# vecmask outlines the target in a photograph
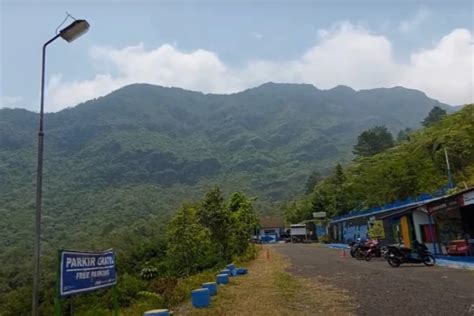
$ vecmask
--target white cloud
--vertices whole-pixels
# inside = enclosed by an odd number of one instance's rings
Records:
[[[474,55],[473,34],[469,31],[465,29],[457,29],[441,39],[441,40],[434,48],[421,51],[411,55],[411,62],[404,70],[400,84],[418,89],[426,92],[430,95],[447,102],[454,104],[460,104],[474,101]]]
[[[403,21],[402,20],[399,26],[399,31],[402,32],[410,32],[415,30],[424,22],[430,17],[431,13],[431,12],[426,9],[422,8],[411,18]]]
[[[84,101],[105,95],[131,82],[120,78],[114,78],[109,74],[98,74],[91,80],[67,82],[62,81],[62,74],[57,74],[52,76],[49,82],[46,94],[48,100],[47,102],[48,106],[47,110],[53,112],[58,111],[68,106],[72,106]]]
[[[321,88],[330,88],[340,84],[345,84],[357,89],[388,85],[390,81],[390,75],[396,67],[393,61],[391,43],[382,36],[374,35],[360,26],[354,26],[348,23],[344,23],[329,31],[320,32],[320,43],[306,52],[300,59],[288,62],[283,71],[285,75],[279,79],[283,81],[288,77],[292,81],[312,83]],[[280,65],[274,64],[275,69],[280,69]]]
[[[96,60],[109,64],[118,75],[113,77],[110,73],[96,75],[93,79],[83,81],[63,82],[61,74],[55,74],[49,82],[47,94],[49,96],[48,103],[52,105],[51,110],[56,111],[66,106],[71,106],[83,101],[104,95],[125,85],[138,82],[158,84],[166,86],[174,86],[203,91],[213,91],[220,92],[235,91],[236,84],[232,86],[232,75],[215,54],[204,50],[199,50],[189,53],[182,52],[168,44],[163,45],[156,49],[149,51],[145,50],[143,44],[122,49],[116,49],[104,47],[96,47],[91,50],[91,56]]]
[[[7,108],[13,107],[11,108],[18,106],[18,103],[22,101],[22,97],[14,96],[0,96],[0,108]]]
[[[392,44],[386,37],[374,34],[362,27],[348,23],[343,23],[326,30],[320,30],[318,42],[298,58],[282,62],[276,62],[268,60],[254,60],[239,68],[224,63],[215,53],[204,50],[185,52],[169,44],[165,44],[155,49],[146,50],[142,44],[119,49],[108,47],[96,47],[91,50],[91,57],[95,63],[107,66],[110,71],[100,74],[89,80],[68,82],[63,80],[60,74],[53,76],[48,85],[48,104],[52,104],[54,111],[106,94],[124,85],[138,82],[181,87],[187,89],[216,93],[229,93],[239,91],[268,81],[281,82],[310,83],[321,88],[329,88],[341,84],[360,89],[399,85],[422,90],[432,97],[451,104],[459,104],[473,101],[472,92],[474,88],[472,77],[474,70],[473,36],[470,31],[463,29],[454,30],[433,47],[412,53],[407,64],[397,63],[392,55]]]

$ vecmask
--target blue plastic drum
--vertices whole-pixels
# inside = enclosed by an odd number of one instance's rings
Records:
[[[209,289],[210,295],[213,296],[217,294],[217,283],[215,282],[207,282],[202,284],[202,287],[205,288]]]
[[[208,307],[210,304],[210,294],[209,289],[205,288],[200,288],[202,289],[197,289],[192,291],[192,303],[193,307],[200,308]]]
[[[220,273],[222,274],[226,274],[230,276],[231,272],[229,269],[224,269],[223,271],[222,269]]]
[[[231,274],[235,269],[236,268],[234,264],[228,264],[226,267],[227,269],[231,271]]]
[[[247,274],[247,269],[245,268],[238,268],[237,270],[237,274],[240,275],[242,275]]]
[[[228,274],[219,274],[218,276],[217,274],[217,278],[216,280],[217,284],[228,284],[229,282],[229,278]]]

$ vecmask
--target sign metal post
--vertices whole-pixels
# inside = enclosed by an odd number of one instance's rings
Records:
[[[61,268],[61,254],[62,250],[58,250],[57,270],[56,285],[55,305],[55,316],[61,316],[61,303],[60,288]]]
[[[119,311],[118,296],[118,292],[117,285],[114,285],[112,291],[113,300],[114,310],[114,316],[119,316]]]

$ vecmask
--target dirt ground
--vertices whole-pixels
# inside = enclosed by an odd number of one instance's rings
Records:
[[[200,309],[193,308],[190,301],[174,310],[174,315],[281,315],[352,315],[355,307],[352,303],[348,292],[342,289],[338,289],[330,285],[312,281],[301,277],[296,277],[285,271],[285,269],[291,269],[288,261],[272,247],[264,246],[261,250],[257,259],[251,262],[247,267],[249,272],[246,276],[232,277],[229,284],[224,286],[219,286],[217,296],[213,297],[210,308]]]
[[[426,267],[422,265],[403,265],[398,268],[392,268],[384,260],[377,258],[369,262],[356,260],[351,258],[341,258],[341,251],[327,248],[321,245],[313,244],[278,244],[271,247],[285,256],[292,264],[285,269],[293,275],[309,279],[316,284],[325,284],[348,292],[352,298],[352,303],[357,305],[355,313],[360,315],[474,315],[474,271],[437,267]]]

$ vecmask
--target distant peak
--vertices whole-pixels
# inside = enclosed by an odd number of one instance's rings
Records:
[[[204,94],[199,91],[190,90],[178,87],[170,86],[166,86],[144,83],[134,83],[122,87],[112,92],[113,93],[135,93],[158,92],[186,92],[191,93]]]
[[[348,92],[352,93],[356,92],[355,90],[348,86],[342,85],[338,85],[333,88],[328,90],[328,91],[341,92]]]
[[[277,83],[273,82],[269,81],[271,82],[268,82],[264,83],[259,86],[255,87],[257,88],[262,87],[272,87],[278,85]]]
[[[258,89],[273,89],[277,88],[279,89],[283,89],[290,88],[288,89],[294,88],[318,90],[314,85],[305,83],[284,83],[266,82],[254,88],[249,89],[249,90]]]
[[[425,92],[415,89],[403,87],[401,86],[396,86],[389,89],[395,90],[402,91],[407,91],[419,94],[422,94],[423,96],[427,96]]]
[[[369,89],[359,90],[362,92],[372,92],[377,91],[390,92],[407,92],[411,93],[420,94],[424,96],[426,96],[426,94],[422,91],[410,88],[408,88],[401,86],[396,86],[392,87],[385,87]]]

